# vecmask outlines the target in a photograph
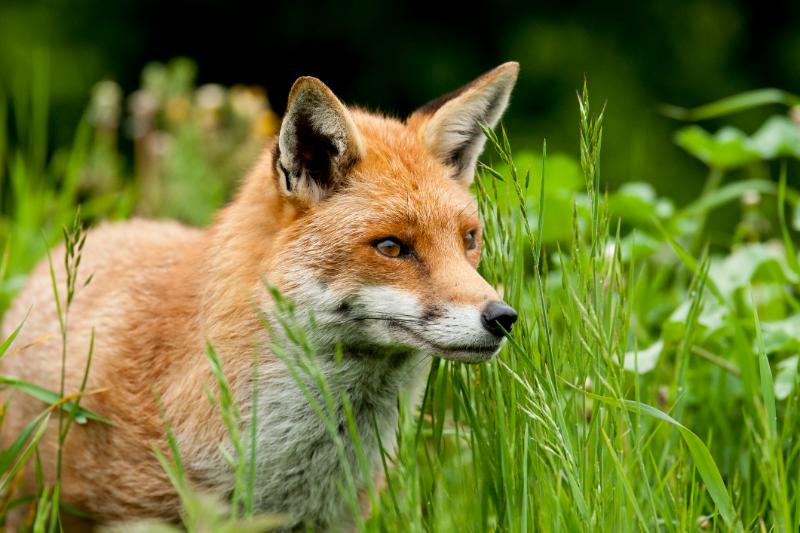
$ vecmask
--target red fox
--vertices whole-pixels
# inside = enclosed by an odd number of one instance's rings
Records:
[[[429,355],[470,363],[488,360],[497,353],[518,315],[476,271],[481,251],[481,224],[470,188],[485,141],[480,123],[494,128],[507,106],[519,66],[509,61],[463,87],[424,106],[403,121],[345,106],[322,81],[305,76],[294,83],[279,132],[249,173],[234,200],[220,211],[208,229],[192,229],[173,222],[139,220],[102,225],[87,235],[77,287],[91,274],[91,283],[77,290],[69,315],[65,390],[68,395],[80,389],[92,331],[95,345],[86,389],[100,391],[85,397],[81,405],[112,420],[113,425],[93,421],[72,427],[63,449],[62,500],[89,515],[97,525],[143,518],[179,519],[180,500],[152,448],[166,449],[165,421],[173,431],[190,481],[196,488],[224,496],[232,493],[233,476],[224,455],[231,445],[221,415],[206,394],[213,381],[206,355],[207,341],[219,355],[245,421],[251,421],[253,390],[257,390],[255,496],[257,510],[288,516],[287,527],[340,528],[352,517],[339,491],[344,467],[332,438],[281,358],[273,354],[264,321],[275,321],[274,302],[265,281],[294,303],[297,316],[314,318],[308,332],[317,363],[332,391],[347,391],[364,450],[376,473],[380,472],[379,442],[388,447],[395,437],[399,394],[420,389]],[[0,362],[0,371],[57,391],[60,385],[61,339],[48,262],[38,264],[4,320],[4,337],[28,316],[9,356]],[[4,392],[1,401],[10,401],[1,441],[6,447],[45,405],[22,394]],[[39,446],[45,480],[54,480],[57,436],[52,422]],[[58,286],[65,285],[64,247],[52,252]],[[358,486],[364,488],[352,441],[344,438]],[[32,465],[27,472],[29,488],[34,478]]]

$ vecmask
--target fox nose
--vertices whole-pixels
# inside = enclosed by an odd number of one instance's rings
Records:
[[[484,327],[495,336],[502,337],[504,332],[510,332],[518,316],[515,310],[507,304],[500,302],[492,301],[485,306],[481,314],[481,320]]]

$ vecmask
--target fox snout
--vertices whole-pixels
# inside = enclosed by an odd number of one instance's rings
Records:
[[[505,337],[511,330],[518,317],[516,311],[510,306],[498,299],[493,299],[480,306],[451,304],[445,306],[441,315],[404,325],[403,329],[413,334],[414,340],[425,342],[421,347],[428,351],[443,358],[472,363],[485,361],[494,357],[499,351],[505,341]]]
[[[518,316],[515,310],[510,306],[503,302],[490,301],[483,309],[481,313],[481,323],[485,329],[497,337],[503,337],[504,333],[510,333],[513,325],[516,321]]]

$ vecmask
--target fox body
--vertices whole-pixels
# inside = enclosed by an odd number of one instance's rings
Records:
[[[92,337],[95,345],[82,406],[112,419],[113,425],[92,421],[72,427],[63,449],[62,500],[88,513],[98,524],[153,517],[178,519],[180,499],[152,451],[166,448],[165,422],[175,435],[188,476],[196,488],[226,496],[235,482],[223,454],[232,451],[224,421],[206,393],[216,389],[205,354],[207,341],[218,353],[244,421],[256,420],[256,505],[260,511],[286,514],[289,527],[306,526],[332,530],[347,523],[348,511],[336,487],[344,481],[342,459],[329,433],[305,395],[321,395],[313,386],[304,392],[290,370],[291,346],[278,358],[265,322],[278,325],[274,299],[265,288],[265,280],[295,304],[295,314],[308,329],[314,360],[336,399],[346,391],[366,455],[375,471],[380,471],[379,442],[392,447],[400,397],[413,397],[424,379],[429,354],[472,363],[493,357],[516,316],[476,271],[480,253],[480,221],[469,188],[484,141],[479,122],[494,126],[506,108],[519,66],[507,62],[451,94],[422,107],[404,122],[344,106],[326,86],[314,78],[300,78],[292,89],[280,132],[248,175],[236,197],[204,231],[169,222],[137,220],[92,229],[82,253],[78,286],[91,275],[91,283],[77,290],[68,315],[64,393],[79,391]],[[0,372],[58,391],[61,377],[61,338],[47,260],[35,269],[4,320],[5,336],[25,319],[23,328],[0,366]],[[45,405],[21,393],[3,393],[10,406],[0,435],[6,447]],[[56,467],[57,425],[51,422],[39,446],[45,480],[53,482]],[[365,486],[340,404],[339,428],[358,488]],[[65,287],[64,247],[52,252],[58,288]],[[28,488],[33,487],[32,465],[27,475]]]

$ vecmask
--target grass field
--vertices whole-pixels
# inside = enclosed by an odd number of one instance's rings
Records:
[[[800,347],[800,266],[793,242],[800,225],[800,194],[793,188],[800,151],[800,126],[785,115],[786,106],[752,136],[730,128],[712,136],[695,125],[678,130],[676,142],[710,167],[704,193],[691,205],[678,207],[641,181],[608,193],[600,172],[603,116],[583,89],[575,108],[580,160],[541,147],[513,148],[503,132],[492,133],[476,187],[485,226],[485,254],[480,271],[521,314],[507,345],[496,360],[476,366],[434,361],[420,412],[402,412],[397,454],[386,458],[388,487],[373,495],[373,515],[357,524],[364,531],[797,531],[800,527],[800,472],[798,354]],[[9,96],[0,105],[0,141],[0,240],[3,244],[1,309],[5,309],[31,267],[72,223],[78,204],[86,221],[129,217],[133,212],[174,216],[201,224],[231,191],[234,171],[246,167],[263,137],[274,131],[275,120],[257,91],[219,91],[180,85],[181,64],[153,67],[145,83],[165,104],[153,112],[159,118],[152,130],[136,132],[132,168],[119,148],[119,96],[96,94],[71,148],[51,150],[47,145],[47,95],[34,89]],[[239,480],[231,513],[190,492],[178,462],[162,459],[185,498],[188,530],[262,530],[273,518],[254,518],[248,504],[248,462],[243,453],[231,463]],[[40,427],[66,415],[80,423],[82,411],[68,408],[41,418],[15,448],[0,451],[0,517],[17,503],[9,487],[22,460],[35,461],[34,447]],[[693,111],[669,110],[688,119],[717,116],[768,103],[797,104],[795,96],[758,91]],[[32,529],[56,531],[57,489],[42,487]],[[216,401],[238,440],[240,423],[220,371]],[[725,209],[739,220],[725,232],[708,222]],[[153,162],[145,152],[153,138],[167,143]],[[187,188],[198,189],[190,202],[179,200]],[[300,369],[314,378],[313,357]],[[355,502],[353,489],[342,487],[344,499]],[[208,360],[215,369],[221,364],[211,349]],[[318,412],[324,418],[330,405],[322,402]],[[323,395],[331,404],[347,400]]]

